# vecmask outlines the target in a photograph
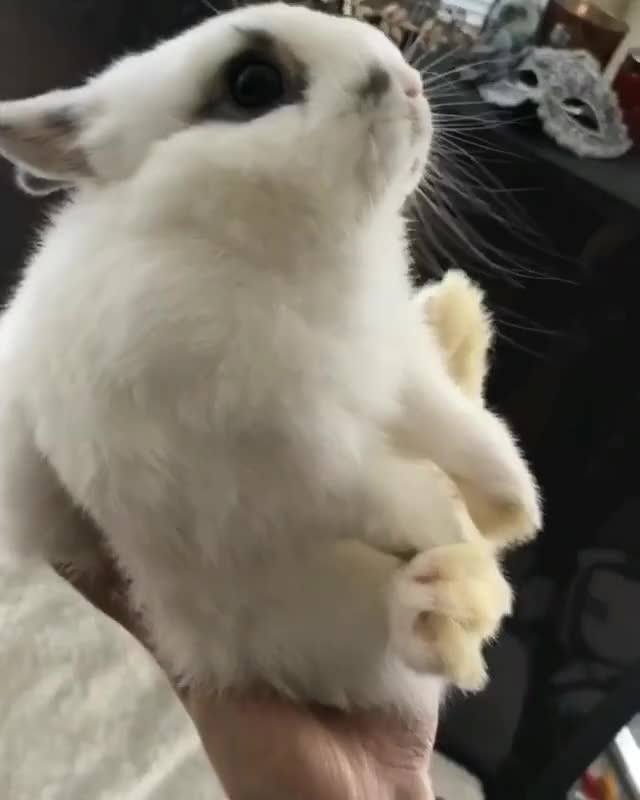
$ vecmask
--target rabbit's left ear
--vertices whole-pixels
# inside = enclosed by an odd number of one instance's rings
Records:
[[[38,194],[44,194],[63,185],[74,184],[92,176],[92,169],[86,153],[81,146],[80,135],[85,122],[88,106],[84,88],[64,91],[56,91],[29,99],[0,103],[0,154],[16,165],[18,184],[26,191]]]

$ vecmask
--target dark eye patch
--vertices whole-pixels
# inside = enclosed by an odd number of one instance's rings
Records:
[[[368,71],[366,79],[357,86],[356,92],[360,100],[378,102],[391,87],[391,79],[389,73],[379,66],[372,66]]]
[[[196,121],[250,121],[283,106],[303,102],[308,84],[307,69],[291,51],[266,32],[240,29],[241,34],[245,40],[245,46],[222,67],[205,89],[205,96],[196,114]]]

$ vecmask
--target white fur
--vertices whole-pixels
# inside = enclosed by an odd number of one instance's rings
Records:
[[[535,487],[504,424],[456,388],[424,326],[423,309],[412,300],[401,208],[426,159],[431,131],[426,100],[409,101],[401,85],[414,74],[384,35],[364,24],[279,5],[248,8],[214,19],[149,53],[123,60],[70,98],[83,123],[73,144],[86,155],[92,174],[53,218],[0,327],[0,486],[1,534],[23,553],[90,567],[97,523],[132,582],[132,596],[143,610],[161,655],[184,680],[211,680],[220,688],[264,679],[285,692],[340,705],[392,703],[405,707],[440,689],[438,672],[475,686],[482,675],[460,676],[439,658],[415,655],[417,631],[408,612],[468,613],[448,606],[423,576],[434,566],[457,582],[465,577],[441,548],[405,568],[397,555],[455,543],[484,588],[473,601],[479,625],[468,633],[476,652],[510,605],[505,582],[467,515],[423,461],[431,459],[463,484],[522,511],[524,534],[540,523]],[[269,30],[307,63],[312,83],[306,100],[250,123],[191,125],[184,120],[207,76],[238,46],[237,26]],[[378,106],[362,105],[352,92],[373,62],[390,71],[393,86]],[[0,105],[0,118],[31,120],[63,97]],[[11,140],[0,138],[0,146],[11,156]],[[416,563],[427,571],[416,583]],[[408,453],[390,444],[390,432]]]

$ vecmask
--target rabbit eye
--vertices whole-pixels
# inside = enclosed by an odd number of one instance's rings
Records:
[[[285,86],[281,71],[274,65],[265,61],[257,61],[253,62],[245,62],[234,69],[229,77],[229,89],[234,102],[240,107],[249,110],[257,110],[276,106],[282,99],[285,92]]]
[[[308,68],[286,46],[277,43],[270,35],[260,31],[239,30],[246,41],[245,47],[225,64],[222,70],[218,69],[204,85],[201,101],[193,110],[191,117],[195,123],[242,123],[252,121],[279,108],[304,102],[309,82]]]

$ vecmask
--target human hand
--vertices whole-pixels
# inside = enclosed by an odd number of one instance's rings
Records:
[[[408,724],[389,713],[377,712],[344,713],[322,707],[305,707],[260,690],[247,694],[218,694],[200,689],[181,689],[176,686],[176,691],[197,728],[207,755],[231,800],[434,800],[427,773],[437,720],[437,708],[433,707],[431,717]],[[143,625],[128,604],[125,583],[112,562],[106,557],[101,569],[89,578],[70,575],[58,570],[92,604],[117,621],[149,649]]]

